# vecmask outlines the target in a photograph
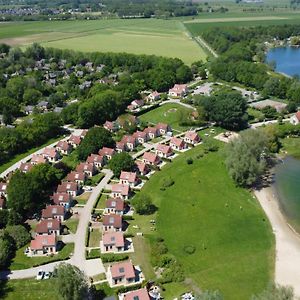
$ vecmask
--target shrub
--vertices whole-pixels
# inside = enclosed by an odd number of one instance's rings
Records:
[[[185,253],[190,255],[194,253],[196,251],[196,247],[192,245],[188,245],[184,247],[184,251]]]
[[[174,181],[171,177],[166,177],[162,179],[161,182],[161,188],[159,188],[163,191],[167,188],[172,186],[172,184],[173,186],[175,182]]]
[[[103,263],[115,262],[127,260],[130,257],[126,254],[102,254],[100,257]]]
[[[117,294],[120,294],[128,292],[134,290],[139,289],[143,286],[141,284],[138,284],[134,285],[126,287],[121,287],[117,289]]]
[[[193,159],[192,158],[188,158],[186,161],[188,165],[189,163],[189,165],[193,164]]]
[[[101,254],[100,249],[93,249],[89,251],[88,250],[86,254],[86,258],[89,259],[100,258],[101,256]]]

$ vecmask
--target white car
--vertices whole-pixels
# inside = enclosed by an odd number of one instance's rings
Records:
[[[39,270],[36,276],[36,280],[42,280],[44,276],[45,272],[43,270]]]

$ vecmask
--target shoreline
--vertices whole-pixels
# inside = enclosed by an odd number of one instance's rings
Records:
[[[300,297],[300,267],[299,269],[300,261],[300,235],[295,230],[287,221],[280,209],[278,201],[272,187],[267,187],[259,190],[254,190],[254,194],[268,218],[275,236],[275,246],[276,250],[275,257],[275,282],[281,285],[288,285],[293,287],[295,296]]]

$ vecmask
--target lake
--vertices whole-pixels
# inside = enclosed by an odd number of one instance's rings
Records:
[[[276,168],[275,173],[275,182],[274,187],[277,194],[280,206],[281,209],[290,224],[296,230],[300,233],[300,160],[291,157],[284,158],[284,162],[279,164]]]
[[[284,73],[290,76],[299,75],[300,77],[300,48],[292,47],[286,46],[288,47],[285,47],[273,48],[269,50],[266,57],[266,61],[269,62],[275,61],[276,63],[276,71],[279,72]]]

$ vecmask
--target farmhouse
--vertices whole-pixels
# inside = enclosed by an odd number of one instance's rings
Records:
[[[139,161],[136,162],[137,171],[138,171],[140,175],[144,176],[148,174],[150,171],[150,169],[148,165],[143,162]]]
[[[107,253],[111,252],[115,252],[115,253],[124,251],[125,249],[125,241],[123,232],[105,232],[102,237],[102,242],[100,242],[101,252]]]
[[[106,121],[103,126],[106,129],[111,132],[114,132],[118,130],[118,126],[116,122]]]
[[[76,197],[79,191],[78,186],[79,185],[75,182],[62,182],[57,188],[57,192],[60,193],[67,193],[71,195],[72,197]]]
[[[115,148],[118,153],[120,153],[126,151],[126,144],[123,142],[118,142],[117,141],[116,146]]]
[[[300,122],[300,111],[299,111],[291,117],[290,122],[290,123],[294,125],[298,125]]]
[[[158,144],[156,148],[155,154],[156,153],[159,157],[166,158],[167,158],[173,155],[173,151],[172,151],[171,147],[163,144]]]
[[[172,97],[181,97],[185,96],[188,92],[188,88],[186,84],[175,84],[173,88],[170,89],[168,95]]]
[[[122,231],[122,216],[117,214],[110,214],[108,215],[104,215],[103,218],[102,228],[103,232],[113,232]]]
[[[185,143],[195,145],[201,141],[201,139],[197,133],[198,132],[193,131],[190,131],[186,132],[186,133],[184,137],[184,141]]]
[[[3,182],[0,182],[0,197],[6,197],[7,195],[7,183]]]
[[[76,135],[71,135],[69,139],[69,143],[75,148],[76,148],[80,145],[81,141],[81,137]]]
[[[47,157],[46,159],[43,155],[35,154],[34,154],[31,159],[30,163],[34,165],[39,164],[46,163],[48,162]]]
[[[67,176],[66,180],[70,182],[76,182],[78,184],[84,184],[84,182],[86,178],[86,173],[82,172],[81,172],[74,171],[70,172]]]
[[[134,172],[130,172],[122,171],[120,175],[120,184],[127,185],[128,185],[132,188],[137,185],[139,181],[136,173]]]
[[[152,165],[155,166],[159,165],[161,161],[158,155],[154,153],[150,152],[145,152],[143,156],[142,161],[146,164]]]
[[[138,142],[138,143],[142,144],[148,141],[148,136],[146,132],[138,131],[136,131],[133,135],[133,136]]]
[[[71,144],[70,144],[66,141],[59,141],[56,146],[56,149],[63,155],[69,155],[71,153],[72,149],[73,148]]]
[[[46,147],[48,148],[45,148],[42,154],[42,156],[48,160],[49,162],[54,163],[60,158],[59,152],[54,148],[50,147]]]
[[[171,127],[167,124],[161,123],[159,123],[155,126],[160,135],[165,135],[169,132],[173,132],[172,131]]]
[[[96,169],[93,163],[80,163],[76,168],[76,172],[83,173],[84,173],[89,177],[93,176],[96,172]]]
[[[124,293],[119,296],[119,300],[150,300],[150,297],[146,288],[142,288],[140,289],[131,291]]]
[[[159,136],[160,135],[160,131],[156,130],[158,129],[154,127],[147,127],[149,128],[145,128],[144,131],[148,136],[151,139],[153,139]]]
[[[61,224],[59,220],[57,219],[50,219],[48,220],[41,220],[40,223],[37,224],[35,231],[37,235],[49,235],[53,234],[57,236],[60,235]]]
[[[113,186],[112,184],[112,189],[111,196],[114,198],[120,198],[124,200],[128,200],[129,196],[130,189],[129,185],[119,184],[114,184]]]
[[[106,206],[104,212],[106,214],[116,214],[123,215],[125,207],[124,201],[120,198],[111,198],[106,200]]]
[[[186,143],[181,139],[182,138],[172,137],[170,141],[170,146],[173,150],[177,150],[178,151],[182,150],[186,148]]]
[[[126,135],[122,138],[122,141],[121,142],[125,144],[128,150],[131,151],[135,149],[137,142],[136,138],[134,136]]]
[[[56,237],[55,235],[37,235],[34,240],[31,241],[30,246],[30,254],[33,255],[37,255],[54,254],[57,252],[56,245],[57,244]]]
[[[148,97],[149,100],[151,101],[155,101],[159,100],[161,95],[156,91],[152,92]]]
[[[68,208],[72,205],[71,204],[72,199],[71,195],[65,192],[66,193],[54,193],[53,197],[52,195],[52,200],[55,205],[65,206],[63,207]]]
[[[20,171],[24,173],[26,173],[32,169],[33,167],[33,165],[29,163],[21,163],[20,167],[19,168]]]
[[[43,209],[42,212],[42,219],[48,220],[49,219],[57,219],[61,221],[61,222],[64,221],[65,213],[65,209],[63,206],[57,205],[50,205]]]
[[[106,157],[107,160],[109,160],[113,157],[112,156],[116,154],[116,151],[112,148],[104,147],[99,151],[99,155],[105,157]]]
[[[103,156],[96,154],[92,154],[87,158],[86,162],[89,164],[94,164],[96,168],[100,168],[104,166],[105,162],[105,160]]]
[[[125,261],[127,262],[122,262],[113,264],[108,267],[107,278],[109,283],[111,287],[122,285],[126,286],[132,284],[136,283],[136,271],[131,261]]]

